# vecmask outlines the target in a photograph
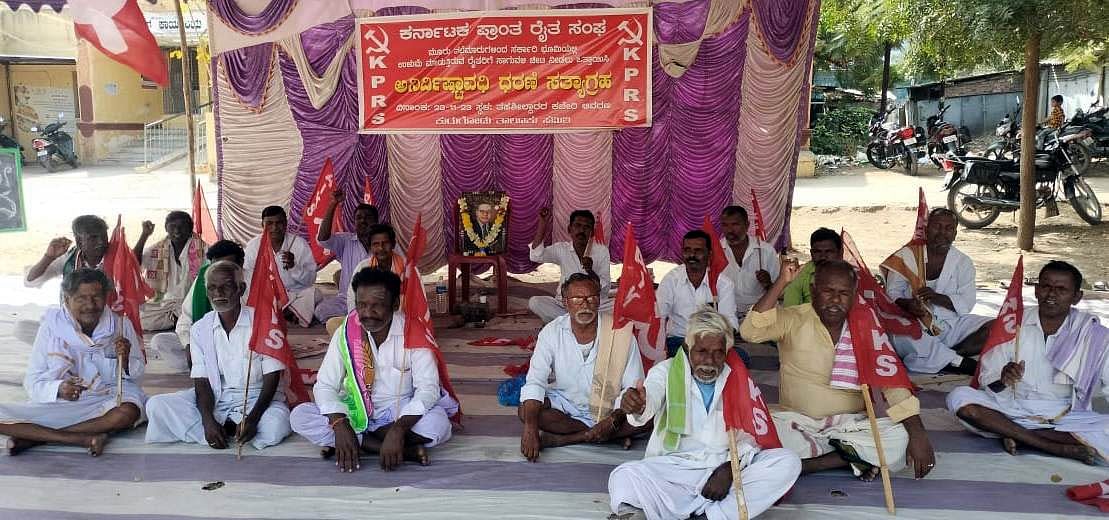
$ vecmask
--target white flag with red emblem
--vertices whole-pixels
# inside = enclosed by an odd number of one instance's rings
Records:
[[[164,87],[169,85],[167,64],[156,40],[150,32],[143,14],[135,0],[69,0],[70,14],[74,21],[74,29],[77,36],[87,41],[110,58],[131,68],[145,77]]]

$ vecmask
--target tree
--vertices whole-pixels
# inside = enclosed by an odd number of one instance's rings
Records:
[[[885,92],[889,90],[891,79],[890,55],[893,48],[899,45],[911,32],[912,22],[908,8],[910,0],[823,0],[821,4],[821,14],[815,58],[819,67],[824,66],[836,71],[839,82],[845,86],[859,89],[868,94],[879,93],[881,101],[880,110],[884,111],[886,102]]]
[[[1025,109],[1022,116],[1022,140],[1026,143],[1034,142],[1039,92],[1039,64],[1041,57],[1065,53],[1079,56],[1100,51],[1102,58],[1109,33],[1109,3],[1104,0],[962,0],[954,4],[949,0],[916,0],[912,9],[920,22],[910,36],[906,64],[911,70],[950,77],[959,72],[987,67],[992,70],[1019,67],[1023,61]],[[1034,146],[1023,146],[1021,154],[1021,204],[1017,242],[1021,249],[1032,250],[1035,221],[1035,203]]]

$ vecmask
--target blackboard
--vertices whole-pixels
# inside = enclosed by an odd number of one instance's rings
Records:
[[[21,162],[19,158],[20,151],[16,149],[0,149],[0,232],[22,231],[26,230],[26,221],[25,208],[23,202],[23,188],[21,182]]]

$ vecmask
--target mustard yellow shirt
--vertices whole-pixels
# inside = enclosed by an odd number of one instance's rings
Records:
[[[741,337],[753,342],[777,341],[780,360],[780,404],[782,408],[818,419],[846,413],[860,413],[866,410],[861,391],[834,388],[829,385],[834,359],[835,344],[810,303],[806,303],[792,307],[772,309],[766,312],[750,311],[740,328]],[[883,394],[889,404],[888,417],[897,423],[920,412],[919,400],[908,390],[903,388],[883,389]]]

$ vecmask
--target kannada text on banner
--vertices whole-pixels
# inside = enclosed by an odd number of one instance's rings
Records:
[[[460,13],[359,19],[358,24],[360,131],[368,133],[426,132],[445,133],[495,132],[551,132],[650,126],[651,122],[651,13],[646,8]]]

